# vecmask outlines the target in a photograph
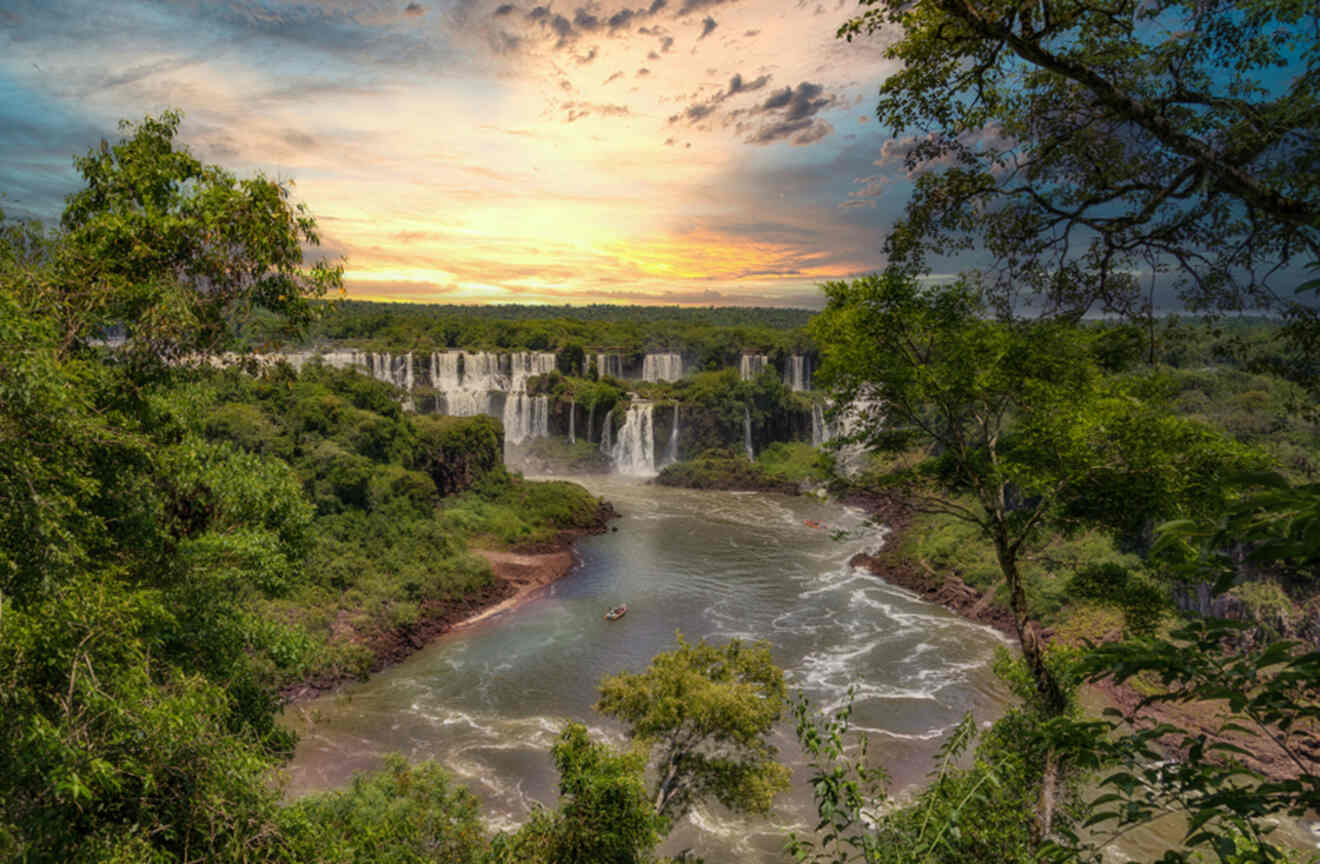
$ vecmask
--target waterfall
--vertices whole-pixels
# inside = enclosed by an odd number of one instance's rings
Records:
[[[794,354],[788,360],[788,364],[785,370],[784,384],[793,391],[798,392],[811,389],[811,371],[808,358],[802,355]]]
[[[741,380],[751,380],[756,378],[765,370],[768,360],[767,356],[762,354],[742,354],[740,361],[740,376]]]
[[[648,382],[665,381],[675,381],[682,378],[682,356],[678,353],[658,353],[645,355],[643,366],[643,380]]]
[[[506,442],[517,445],[530,438],[548,437],[548,396],[529,396],[522,391],[509,393],[506,397],[502,419],[504,424]]]
[[[597,361],[597,370],[598,378],[602,378],[607,375],[618,378],[623,377],[622,364],[622,356],[618,354],[599,353],[596,355]]]
[[[744,442],[746,454],[749,461],[755,461],[755,456],[752,443],[751,423],[749,409],[744,405]]]
[[[589,407],[587,438],[588,444],[592,443],[592,435],[594,427],[594,417],[595,401],[593,401]]]
[[[653,419],[653,403],[634,403],[629,409],[619,433],[619,439],[612,449],[611,454],[615,470],[622,473],[634,475],[655,475]]]
[[[570,415],[568,435],[568,440],[570,444],[575,444],[575,398],[571,397],[570,400]]]
[[[818,447],[829,441],[834,436],[824,414],[824,406],[817,402],[812,403],[812,445]]]
[[[556,367],[556,359],[555,354],[547,352],[516,352],[509,355],[510,367],[510,383],[508,388],[510,392],[525,391],[526,387],[526,382],[529,377],[547,374]]]
[[[672,464],[678,462],[679,426],[679,404],[675,402],[674,411],[673,424],[669,441],[667,457],[667,463]]]
[[[607,456],[613,457],[611,442],[612,436],[612,419],[613,407],[606,414],[604,419],[600,444],[600,451]]]

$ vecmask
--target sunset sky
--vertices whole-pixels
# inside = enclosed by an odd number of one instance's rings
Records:
[[[289,178],[321,224],[326,248],[346,258],[349,297],[447,302],[604,302],[819,305],[819,282],[876,269],[884,231],[900,210],[908,192],[900,151],[872,116],[878,87],[889,68],[878,39],[846,43],[833,33],[856,9],[853,0],[614,0],[536,4],[537,0],[234,2],[149,2],[145,0],[6,0],[0,9],[0,207],[11,217],[54,219],[77,182],[70,160],[103,138],[117,139],[116,122],[178,107],[184,114],[182,138],[198,156],[237,172]]]

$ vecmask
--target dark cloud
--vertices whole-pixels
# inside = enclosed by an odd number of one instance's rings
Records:
[[[666,53],[670,51],[674,43],[673,37],[667,36],[663,36],[660,41],[661,53]]]
[[[755,91],[765,86],[770,81],[770,75],[764,74],[749,82],[744,79],[741,74],[734,74],[731,79],[728,90],[726,92],[726,98],[741,93]]]
[[[417,17],[424,15],[426,11],[425,8],[416,2],[410,2],[405,6],[404,11],[405,15]]]
[[[575,12],[572,24],[581,31],[593,32],[599,28],[601,24],[600,19],[583,8],[578,8]]]
[[[545,6],[537,6],[528,12],[526,17],[528,21],[539,22],[548,18],[551,14],[549,8]]]
[[[517,10],[516,7],[510,3],[504,3],[496,8],[493,14],[496,17],[500,17],[508,15]]]
[[[716,101],[706,103],[696,103],[687,107],[682,113],[673,115],[669,119],[669,123],[686,122],[690,125],[699,122],[714,113],[716,109]]]
[[[651,75],[651,69],[644,67],[637,69],[636,77],[643,77]]]
[[[647,55],[647,59],[652,61],[656,61],[661,59],[659,54],[654,51],[650,51]]]
[[[632,9],[624,9],[615,13],[608,18],[607,22],[611,32],[625,28],[629,25],[637,14]]]
[[[653,0],[653,1],[648,8],[648,14],[652,15],[656,14],[667,7],[667,0]]]
[[[715,112],[722,103],[734,96],[764,88],[772,78],[769,74],[763,74],[750,81],[744,78],[739,72],[731,77],[728,88],[717,93],[705,101],[692,104],[679,114],[672,115],[669,119],[670,123],[686,122],[692,124],[705,119]],[[734,117],[747,112],[747,108],[728,112],[728,117]],[[759,106],[752,111],[759,111],[763,108]]]
[[[686,16],[695,12],[702,11],[722,5],[727,2],[732,2],[732,0],[683,0],[679,9],[675,14],[676,17]]]
[[[796,88],[788,87],[775,93],[750,113],[771,115],[775,118],[763,124],[747,139],[749,143],[766,144],[781,140],[787,140],[796,145],[806,145],[824,138],[834,130],[826,121],[814,119],[816,114],[835,103],[835,98],[824,94],[824,86],[810,82],[801,82]]]
[[[707,16],[702,23],[702,29],[700,35],[698,36],[698,40],[703,39],[711,33],[718,26],[717,23],[713,17]]]
[[[823,95],[824,86],[809,82],[802,82],[795,88],[786,88],[767,99],[761,107],[762,112],[770,112],[786,107],[785,119],[791,121],[809,118],[834,102],[834,98]]]

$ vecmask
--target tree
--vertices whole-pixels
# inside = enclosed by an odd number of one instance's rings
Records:
[[[644,779],[646,755],[643,749],[617,754],[607,745],[591,741],[584,726],[570,723],[561,733],[551,752],[560,776],[560,803],[557,811],[551,860],[558,864],[632,864],[644,860],[660,839],[658,817],[651,805]]]
[[[1223,501],[1231,472],[1263,464],[1259,457],[1186,421],[1177,421],[1146,409],[1132,394],[1102,379],[1089,346],[1094,332],[1052,320],[999,322],[988,319],[979,295],[965,285],[923,287],[893,272],[825,285],[828,305],[811,326],[824,358],[817,375],[839,405],[850,405],[858,418],[852,437],[871,447],[901,452],[915,447],[926,457],[888,477],[920,511],[945,514],[972,523],[994,547],[1021,648],[1045,716],[1062,716],[1068,708],[1066,693],[1046,656],[1039,623],[1033,619],[1020,563],[1046,531],[1091,524],[1122,530]],[[1050,834],[1054,771],[1046,770],[1041,795],[1042,837]]]
[[[644,673],[622,673],[603,680],[596,709],[625,723],[631,737],[651,749],[656,781],[651,796],[654,809],[668,831],[699,802],[711,798],[734,810],[762,814],[767,813],[776,794],[787,787],[789,771],[775,760],[776,748],[766,740],[782,712],[786,689],[783,671],[773,664],[768,643],[745,644],[735,639],[721,649],[704,642],[691,645],[679,633],[677,649],[656,655]]]
[[[171,359],[195,352],[211,352],[225,348],[258,309],[275,314],[289,333],[300,331],[312,318],[311,299],[342,288],[342,265],[322,260],[304,267],[304,248],[320,244],[316,222],[303,205],[290,202],[291,182],[279,182],[260,176],[241,180],[219,166],[204,164],[176,142],[182,116],[171,110],[137,124],[121,122],[126,138],[112,146],[105,142],[73,161],[86,186],[68,197],[59,230],[47,238],[44,254],[22,256],[27,278],[15,282],[30,303],[50,310],[57,328],[61,353],[76,349],[117,324],[127,329],[129,351],[139,359]]]
[[[1001,312],[1014,307],[1020,292],[1037,293],[1054,309],[1078,316],[1093,306],[1127,315],[1152,311],[1132,272],[1174,270],[1188,301],[1221,310],[1283,302],[1293,315],[1315,322],[1315,315],[1276,290],[1290,263],[1320,259],[1320,45],[1314,37],[1320,12],[1314,4],[1272,0],[1211,4],[1186,0],[1088,2],[1051,0],[1025,5],[1007,0],[860,0],[866,10],[837,31],[849,40],[862,33],[898,32],[885,53],[903,66],[882,84],[876,115],[898,135],[915,133],[900,143],[909,173],[919,175],[905,216],[885,242],[891,265],[909,274],[926,270],[929,256],[973,247],[979,237],[996,264],[989,282]]]

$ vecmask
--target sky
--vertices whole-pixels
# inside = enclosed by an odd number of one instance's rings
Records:
[[[833,34],[857,9],[854,0],[393,0],[348,0],[188,2],[184,0],[0,0],[0,207],[10,217],[58,218],[64,197],[79,185],[71,160],[103,139],[118,140],[117,123],[174,108],[183,111],[182,139],[198,157],[236,172],[288,180],[319,222],[325,252],[345,258],[345,281],[351,298],[466,303],[656,303],[820,306],[820,283],[878,269],[884,231],[899,214],[910,188],[898,149],[873,116],[880,83],[893,68],[878,37],[845,42]]]

